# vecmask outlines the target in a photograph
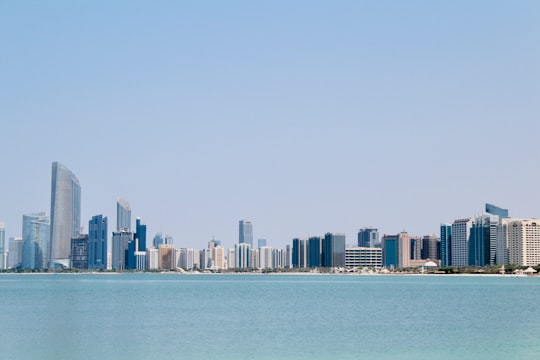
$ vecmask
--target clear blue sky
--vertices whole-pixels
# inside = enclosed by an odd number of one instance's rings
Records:
[[[50,210],[51,161],[61,161],[77,175],[82,185],[83,225],[94,214],[108,215],[112,232],[116,219],[116,196],[129,200],[134,214],[147,223],[150,239],[158,230],[173,235],[177,246],[203,248],[213,235],[228,247],[238,241],[238,219],[252,219],[255,238],[266,238],[276,248],[290,243],[292,238],[335,232],[347,233],[347,243],[355,243],[358,227],[377,226],[382,233],[395,233],[404,229],[416,236],[438,231],[440,223],[481,213],[485,201],[509,208],[513,217],[540,217],[540,1],[304,1],[0,1],[0,220],[5,222],[7,236],[20,236],[22,213]]]

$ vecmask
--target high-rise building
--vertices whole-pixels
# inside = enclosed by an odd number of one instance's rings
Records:
[[[131,231],[131,211],[130,204],[124,199],[118,196],[117,201],[117,225],[116,230],[117,232],[124,231]]]
[[[259,254],[258,268],[261,269],[270,269],[274,267],[273,258],[272,253],[273,255],[273,251],[272,247],[264,246],[260,247],[259,248]]]
[[[512,228],[509,224],[516,219],[506,218],[501,218],[497,226],[497,232],[496,239],[497,237],[496,254],[496,264],[501,265],[509,264],[509,244],[508,242],[510,237],[509,232]]]
[[[23,215],[23,226],[22,230],[23,236],[23,246],[22,267],[26,269],[41,269],[46,268],[50,257],[49,251],[50,249],[50,228],[49,219],[44,211],[37,213]]]
[[[422,251],[422,238],[417,236],[410,236],[410,260],[419,260],[421,259]]]
[[[442,266],[448,266],[452,265],[451,261],[452,257],[451,252],[452,228],[451,224],[440,224],[440,258]]]
[[[475,218],[470,229],[469,248],[469,257],[468,264],[471,266],[477,266],[482,267],[488,265],[495,265],[497,235],[497,228],[499,217],[496,215],[491,215],[487,214]]]
[[[252,267],[251,250],[251,245],[248,243],[241,243],[239,244],[235,244],[235,268],[240,269],[246,269]]]
[[[292,242],[292,268],[304,268],[308,267],[308,240],[304,239],[295,238]]]
[[[107,257],[108,227],[108,218],[101,215],[95,215],[89,222],[88,233],[88,269],[107,269]]]
[[[139,251],[146,251],[147,246],[146,245],[146,225],[141,223],[140,217],[139,219],[138,217],[136,221],[136,225],[135,240],[137,241],[138,245],[136,250]]]
[[[396,235],[384,235],[382,239],[383,259],[383,263],[385,267],[402,268],[408,268],[411,264],[411,236],[405,232],[402,232]]]
[[[322,267],[345,267],[345,245],[346,239],[345,234],[335,233],[326,233],[322,243]]]
[[[8,268],[15,268],[22,265],[23,243],[22,237],[11,237],[9,240],[8,266]]]
[[[161,244],[158,249],[158,254],[159,258],[158,263],[159,268],[163,270],[173,270],[176,268],[176,264],[174,262],[174,249],[173,245],[171,245]]]
[[[267,240],[265,239],[258,239],[258,248],[265,247],[267,246]]]
[[[358,247],[365,247],[367,248],[380,246],[378,229],[372,228],[363,228],[365,229],[360,229],[358,233]]]
[[[529,219],[527,220],[515,220],[508,223],[509,230],[508,228],[509,263],[521,266],[536,266],[540,264],[540,219]]]
[[[502,219],[503,218],[507,218],[509,217],[509,213],[508,209],[504,209],[499,207],[492,204],[486,203],[485,206],[485,212],[492,215],[495,215]]]
[[[65,166],[57,162],[52,162],[51,192],[51,208],[50,231],[50,267],[68,267],[71,248],[71,239],[77,237],[80,232],[81,200],[81,188],[78,180],[74,174]]]
[[[467,266],[469,263],[469,245],[471,229],[474,221],[470,218],[465,219],[458,219],[453,222],[451,232],[452,236],[451,243],[451,266]]]
[[[129,242],[133,240],[133,233],[126,231],[121,231],[119,232],[113,232],[112,241],[112,254],[111,265],[112,269],[117,270],[123,270],[127,269],[127,264],[128,246]]]
[[[307,263],[307,267],[313,268],[322,267],[322,245],[323,239],[320,237],[309,237],[307,245],[308,258]]]
[[[253,247],[253,229],[252,222],[249,220],[240,220],[239,223],[239,244],[245,243],[250,245],[250,247]]]
[[[71,268],[78,269],[88,269],[88,234],[80,234],[76,238],[72,238],[71,241],[70,260],[70,264]]]
[[[421,259],[438,260],[440,259],[440,243],[439,239],[436,235],[430,234],[432,235],[425,235],[422,239],[422,252]]]
[[[7,267],[7,252],[5,244],[5,229],[4,224],[0,222],[0,270],[2,269],[6,269]]]

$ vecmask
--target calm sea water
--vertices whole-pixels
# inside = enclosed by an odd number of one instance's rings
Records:
[[[415,276],[247,275],[112,274],[102,275],[0,275],[0,358],[9,359],[371,359],[540,359],[540,278]]]

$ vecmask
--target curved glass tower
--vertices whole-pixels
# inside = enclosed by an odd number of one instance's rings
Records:
[[[65,166],[57,162],[52,162],[52,168],[51,191],[51,210],[50,241],[51,243],[49,267],[64,266],[68,268],[71,248],[71,238],[76,238],[80,232],[81,198],[81,188],[78,180],[74,174]]]

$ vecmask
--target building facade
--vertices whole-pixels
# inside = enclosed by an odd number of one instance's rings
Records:
[[[345,249],[345,266],[349,268],[359,267],[360,268],[366,267],[373,268],[379,268],[383,266],[382,257],[382,248],[380,247],[373,248],[365,247],[353,247]]]
[[[249,244],[251,248],[252,246],[253,248],[253,226],[251,221],[249,220],[240,220],[239,223],[239,244],[244,244],[242,243]]]
[[[48,263],[50,259],[50,228],[49,219],[44,211],[39,213],[29,214],[23,215],[23,227],[22,231],[23,235],[23,246],[22,267],[26,269],[43,269],[48,267]]]
[[[118,196],[117,201],[117,223],[116,230],[117,232],[124,231],[131,231],[131,211],[130,204],[124,199]]]
[[[323,262],[322,267],[345,267],[345,245],[346,239],[345,234],[337,233],[326,233],[323,242],[323,255],[322,253]]]
[[[70,267],[76,269],[80,269],[84,270],[88,269],[88,262],[89,238],[87,234],[80,234],[76,238],[72,238],[71,240],[70,263]]]
[[[448,266],[452,265],[451,260],[452,259],[451,254],[452,228],[451,224],[440,224],[440,258],[442,266]]]
[[[370,248],[371,247],[376,247],[380,246],[379,235],[378,229],[372,228],[363,228],[365,229],[360,229],[358,233],[358,247]]]
[[[474,221],[470,218],[466,218],[464,219],[458,219],[453,222],[451,232],[452,236],[451,245],[451,266],[468,266],[469,262],[469,245],[471,229]]]
[[[90,218],[88,230],[88,269],[100,269],[105,270],[107,267],[107,256],[108,248],[107,250],[108,236],[108,218],[101,215],[97,215]]]
[[[49,267],[68,267],[69,263],[71,247],[71,239],[76,237],[80,234],[81,198],[81,188],[77,177],[65,166],[57,162],[52,162],[51,190],[50,246],[49,252],[50,256]]]

